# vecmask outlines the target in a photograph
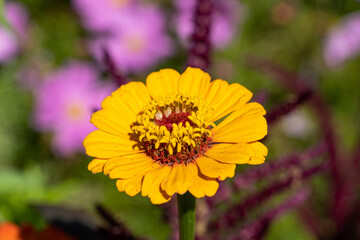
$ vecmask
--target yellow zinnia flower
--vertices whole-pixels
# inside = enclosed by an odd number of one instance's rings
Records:
[[[96,158],[89,164],[88,169],[94,173],[103,172],[113,179],[118,179],[116,184],[119,191],[124,191],[132,197],[141,191],[142,196],[148,196],[153,204],[159,204],[169,201],[174,193],[183,194],[188,191],[197,198],[214,195],[219,187],[218,180],[223,180],[234,175],[236,164],[260,164],[264,162],[267,154],[267,149],[261,142],[257,142],[267,134],[267,124],[264,117],[265,111],[259,103],[246,103],[252,98],[252,93],[240,84],[229,84],[221,79],[210,82],[211,77],[200,69],[188,67],[182,75],[171,69],[165,69],[150,74],[146,80],[146,85],[140,82],[131,82],[122,86],[105,99],[102,103],[102,109],[92,115],[91,122],[99,129],[89,134],[84,141],[84,146],[88,155]],[[228,115],[217,127],[214,122]]]

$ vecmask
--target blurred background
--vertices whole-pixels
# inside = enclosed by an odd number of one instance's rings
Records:
[[[174,68],[180,72],[184,70],[193,31],[196,0],[30,0],[2,1],[0,6],[0,240],[12,240],[11,235],[20,233],[24,239],[176,239],[176,213],[173,208],[174,202],[159,206],[152,205],[148,198],[137,196],[132,198],[116,190],[115,181],[101,174],[94,175],[86,169],[91,159],[84,154],[82,140],[95,128],[89,123],[90,115],[99,108],[102,99],[122,84],[131,81],[145,81],[147,75],[162,68]],[[269,135],[265,141],[270,153],[262,173],[256,172],[259,166],[240,166],[237,170],[238,179],[227,179],[215,197],[198,201],[198,239],[283,239],[359,239],[360,229],[357,224],[360,213],[356,173],[360,170],[359,150],[360,86],[360,0],[213,0],[212,5],[210,43],[212,47],[210,73],[212,77],[240,83],[254,93],[257,101],[262,102],[274,121],[269,124]],[[259,200],[254,200],[256,193],[270,187],[269,182],[284,181],[290,177],[292,182],[281,188],[276,188]],[[222,227],[216,222],[227,218],[229,210],[246,208],[248,202],[254,210],[246,214],[240,213]],[[303,168],[316,162],[331,163],[308,177]],[[209,226],[218,226],[222,234],[211,232]],[[305,87],[313,98],[301,95]],[[318,154],[303,152],[314,147]],[[293,155],[293,159],[281,165],[281,161]],[[276,205],[280,211],[271,213]],[[247,196],[254,196],[253,201]]]

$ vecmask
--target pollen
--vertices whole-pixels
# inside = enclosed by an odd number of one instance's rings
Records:
[[[214,123],[205,121],[211,113],[212,110],[205,101],[201,99],[180,94],[171,94],[165,97],[159,97],[151,101],[137,116],[137,121],[133,124],[132,129],[138,138],[139,142],[143,143],[145,151],[147,154],[160,164],[166,164],[171,166],[176,163],[182,163],[187,164],[193,162],[200,155],[204,153],[207,149],[211,147],[211,129],[216,126]]]

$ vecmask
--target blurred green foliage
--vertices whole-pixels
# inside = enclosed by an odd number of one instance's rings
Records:
[[[272,225],[267,236],[267,239],[282,240],[286,240],[290,239],[295,240],[315,240],[315,239],[302,224],[302,222],[297,218],[296,214],[292,213],[289,213],[279,218],[279,220]]]
[[[7,20],[4,15],[4,1],[2,0],[0,0],[0,24],[8,28],[9,28],[9,25]]]

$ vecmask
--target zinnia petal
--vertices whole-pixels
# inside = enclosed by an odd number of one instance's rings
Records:
[[[95,174],[96,173],[98,173],[103,172],[103,168],[105,164],[108,159],[98,159],[96,158],[92,160],[88,165],[88,170]]]
[[[158,167],[158,164],[153,164],[153,160],[143,154],[138,154],[134,155],[121,158],[113,159],[109,160],[105,163],[103,171],[105,175],[109,174],[109,177],[113,179],[116,178],[120,178],[124,179],[131,178],[137,175],[145,173]]]
[[[143,180],[142,187],[142,196],[148,196],[153,204],[161,204],[166,202],[170,200],[171,198],[166,192],[161,189],[160,185],[163,180],[168,176],[171,171],[172,168],[166,165],[160,167],[156,170],[150,172],[146,174]]]
[[[178,88],[180,93],[187,95],[194,96],[198,96],[202,96],[198,94],[205,94],[210,86],[210,82],[211,78],[209,74],[201,70],[202,69],[188,67],[185,71],[180,77],[178,84]]]
[[[175,193],[184,194],[192,185],[194,181],[194,168],[196,168],[195,164],[190,164],[186,165],[182,164],[175,164],[172,168],[172,169],[169,175],[162,181],[161,185],[161,189],[162,189],[170,196],[171,196]]]
[[[193,185],[189,188],[189,192],[194,196],[197,198],[201,198],[205,196],[209,196],[210,197],[214,196],[217,191],[219,184],[215,178],[210,178],[201,174],[201,172],[196,168]]]
[[[164,69],[157,72],[154,72],[149,75],[146,80],[146,84],[149,92],[152,97],[165,96],[171,93],[177,94],[178,92],[178,83],[180,75],[178,72],[172,69]]]
[[[94,113],[91,118],[90,122],[94,124],[99,129],[112,134],[120,135],[124,135],[128,136],[129,133],[132,133],[130,126],[136,121],[136,116],[151,99],[147,89],[143,83],[137,82],[132,82],[122,86],[117,90],[112,93],[112,95],[105,98],[101,105],[103,109]]]
[[[90,122],[94,124],[97,128],[110,134],[114,134],[115,135],[124,137],[128,137],[128,134],[132,132],[130,126],[135,120],[133,116],[124,112],[120,113],[111,109],[106,108],[96,112],[92,115]]]
[[[131,82],[129,83],[121,86],[119,89],[112,93],[112,97],[117,100],[115,101],[121,102],[128,106],[128,108],[132,110],[134,118],[141,110],[142,110],[144,106],[150,102],[151,98],[149,93],[146,87],[143,83],[139,82]],[[118,109],[123,109],[118,106],[118,107],[114,106]],[[103,109],[107,106],[102,105]]]
[[[267,147],[263,144],[259,142],[249,143],[254,150],[254,155],[251,156],[251,160],[250,160],[249,164],[254,165],[256,165],[264,163],[266,157],[268,153],[268,151]]]
[[[141,182],[144,176],[145,175],[138,175],[133,178],[127,179],[120,179],[116,181],[116,185],[117,187],[120,192],[124,192],[130,196],[134,196],[140,192],[141,188]]]
[[[253,147],[248,144],[244,143],[240,143],[242,144],[217,144],[211,147],[205,154],[208,157],[216,160],[222,163],[237,164],[245,164],[250,162],[251,156],[255,155]]]
[[[234,164],[221,163],[215,160],[208,157],[203,156],[196,159],[196,162],[202,174],[210,178],[216,178],[220,180],[224,180],[228,177],[232,178],[234,176],[235,172],[236,165]]]
[[[88,135],[85,139],[83,143],[86,150],[87,155],[99,158],[105,158],[116,157],[135,153],[140,152],[136,145],[137,143],[121,137],[109,134],[100,130],[96,130]]]
[[[265,113],[265,111],[261,105],[257,103],[251,103],[244,105],[244,107],[234,112],[230,115],[221,123],[213,129],[213,137],[215,142],[222,142],[243,143],[256,141],[262,139],[267,133],[267,124],[266,120],[263,116]]]
[[[141,190],[141,183],[144,176],[145,175],[138,175],[126,182],[125,187],[124,185],[125,193],[128,194],[130,196],[134,196],[140,192]],[[120,183],[121,185],[121,180],[117,180],[117,186],[119,187]]]
[[[219,79],[211,82],[210,87],[204,99],[208,102],[209,106],[212,106],[214,110],[212,116],[207,120],[212,122],[217,120],[221,118],[238,109],[251,99],[252,93],[247,89],[239,84],[235,83],[230,85],[225,81]]]

